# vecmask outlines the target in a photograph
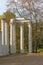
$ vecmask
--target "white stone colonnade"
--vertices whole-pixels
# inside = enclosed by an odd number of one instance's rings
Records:
[[[16,39],[15,41],[16,37],[16,33],[15,26],[15,22],[21,23],[20,24],[20,53],[24,53],[24,27],[23,29],[24,22],[27,22],[28,24],[28,29],[29,33],[28,34],[28,49],[29,53],[32,53],[32,28],[30,20],[26,20],[21,18],[22,19],[17,18],[15,21],[15,19],[11,19],[10,26],[10,37],[11,35],[10,39],[10,43],[12,47],[11,48],[11,53],[16,53]],[[13,27],[14,27],[14,28],[13,29]]]
[[[16,30],[15,25],[16,22],[20,23],[20,53],[24,53],[24,27],[23,29],[24,22],[27,22],[28,24],[28,32],[29,30],[28,38],[29,42],[28,40],[28,48],[29,46],[28,51],[30,53],[32,53],[32,28],[30,20],[26,20],[21,18],[22,19],[16,18],[18,19],[11,19],[10,24],[10,53],[12,54],[16,53],[16,32],[15,28]],[[2,33],[2,55],[8,55],[9,53],[8,38],[8,33],[7,22],[6,24],[5,20],[1,20]],[[1,53],[0,52],[0,54],[1,54]]]

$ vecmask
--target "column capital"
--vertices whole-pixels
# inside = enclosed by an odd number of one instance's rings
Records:
[[[10,24],[14,24],[16,22],[15,19],[10,19]]]
[[[6,22],[5,19],[1,19],[1,22],[4,22],[2,23]]]

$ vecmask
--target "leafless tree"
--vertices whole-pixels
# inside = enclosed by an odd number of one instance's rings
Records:
[[[16,14],[18,17],[30,18],[30,17],[34,18],[34,15],[37,14],[39,19],[40,15],[42,18],[43,14],[42,15],[43,11],[43,1],[41,0],[42,1],[38,0],[9,0],[7,5],[8,9],[9,10]]]

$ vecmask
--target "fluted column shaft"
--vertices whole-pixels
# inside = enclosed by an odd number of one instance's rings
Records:
[[[24,32],[23,23],[21,23],[20,26],[20,52],[23,53],[24,53]]]
[[[15,23],[13,23],[13,19],[11,19],[10,24],[10,52],[11,54],[16,53],[16,34],[15,27]]]
[[[2,54],[4,55],[8,55],[9,54],[8,43],[8,31],[7,24],[5,20],[1,20],[1,24],[2,36]]]
[[[28,36],[28,43],[29,45],[28,44],[29,48],[29,53],[32,53],[32,28],[31,23],[28,23],[28,27],[29,31]]]

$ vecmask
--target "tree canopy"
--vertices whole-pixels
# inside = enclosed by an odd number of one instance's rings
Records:
[[[6,13],[2,13],[4,14],[0,17],[2,18],[9,19],[17,17],[12,13],[9,11],[4,12]]]
[[[8,10],[11,11],[17,15],[15,16],[27,18],[33,17],[35,20],[35,16],[33,15],[37,14],[39,19],[42,18],[43,18],[43,0],[9,0],[7,6]],[[31,15],[31,16],[30,17],[30,15]]]

